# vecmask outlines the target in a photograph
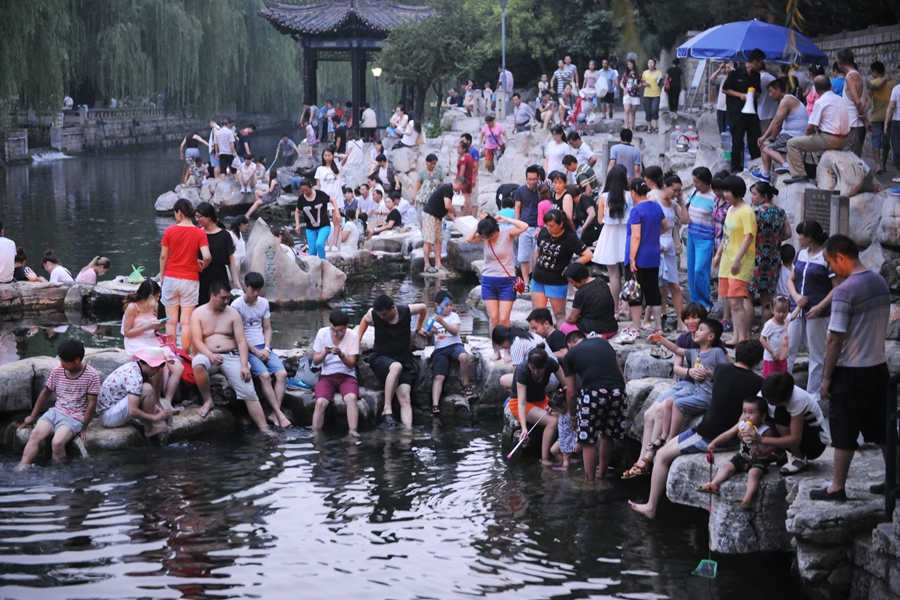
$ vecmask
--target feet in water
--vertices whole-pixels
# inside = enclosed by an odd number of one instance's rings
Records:
[[[357,430],[351,430],[353,429],[349,430],[348,437],[357,439],[361,437]]]
[[[267,419],[275,426],[285,428],[293,426],[291,422],[283,413],[277,413],[273,412],[268,415]]]
[[[145,425],[145,436],[149,438],[157,435],[167,433],[170,431],[171,427],[164,421],[157,421],[149,425]]]
[[[547,466],[552,466],[555,464],[553,460],[542,458],[541,461],[540,461],[542,465]]]
[[[655,510],[650,508],[649,504],[637,504],[629,500],[629,504],[634,511],[640,513],[645,517],[652,520],[655,516]]]
[[[400,428],[401,424],[394,420],[392,413],[388,413],[383,415],[382,425],[381,423],[380,427],[384,429],[392,430]]]
[[[206,417],[212,409],[214,405],[212,401],[204,403],[197,411],[197,415],[202,418]]]

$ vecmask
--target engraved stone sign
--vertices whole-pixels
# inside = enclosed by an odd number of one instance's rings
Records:
[[[805,190],[801,214],[804,220],[816,220],[828,235],[849,233],[849,198],[834,193],[830,190],[812,189]]]

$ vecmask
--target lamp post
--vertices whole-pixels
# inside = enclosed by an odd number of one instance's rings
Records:
[[[505,13],[508,2],[508,0],[499,0],[499,4],[501,9],[501,67],[502,71],[500,81],[505,93],[507,84],[506,58],[505,35]],[[505,102],[509,102],[508,98]]]
[[[375,108],[376,116],[380,104],[379,83],[379,79],[382,74],[382,68],[378,67],[373,67],[371,71],[375,80]],[[377,127],[374,135],[377,137]]]

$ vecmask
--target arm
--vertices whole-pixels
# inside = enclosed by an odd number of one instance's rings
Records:
[[[629,264],[632,272],[637,272],[636,260],[636,256],[641,240],[641,224],[633,224],[631,227],[630,258]]]
[[[649,342],[659,343],[679,357],[685,357],[685,350],[677,345],[673,342],[667,339],[660,334],[651,334],[648,338]]]
[[[263,318],[262,326],[264,335],[264,349],[259,350],[248,344],[248,351],[258,357],[264,362],[268,361],[270,354],[272,334],[271,317]]]
[[[845,333],[840,333],[828,331],[825,347],[825,361],[823,378],[820,389],[820,393],[822,398],[826,399],[830,398],[830,387],[832,376],[843,347],[845,337]]]
[[[589,206],[587,209],[588,216],[582,226],[583,230],[588,228],[594,221],[597,215],[594,206]]]
[[[683,365],[684,360],[683,357],[676,354],[673,360],[673,370],[674,374],[678,377],[687,377],[689,374],[689,368]]]
[[[98,398],[96,394],[87,394],[88,405],[85,412],[83,426],[80,435],[82,441],[85,441],[88,427],[93,417],[96,407]]]
[[[896,110],[896,101],[890,101],[886,113],[885,121],[884,126],[884,133],[887,134],[891,123],[893,119],[893,116]]]
[[[444,197],[444,204],[448,215],[453,215],[451,220],[455,220],[460,216],[456,209],[452,204],[452,198],[448,198]]]
[[[458,335],[461,325],[461,323],[452,325],[447,323],[444,319],[442,315],[440,315],[435,312],[433,316],[437,322],[441,324],[450,335]]]
[[[133,303],[126,308],[123,319],[123,324],[122,328],[124,332],[125,338],[136,337],[149,330],[153,330],[160,326],[160,321],[151,322],[145,325],[134,327],[134,319],[136,311]]]
[[[640,168],[641,170],[640,162],[634,164],[634,177],[641,177],[641,173]]]
[[[199,262],[199,271],[203,271],[208,267],[211,262],[211,255],[208,246],[201,246],[200,250],[202,258]]]
[[[761,344],[767,352],[775,358],[780,354],[774,351],[774,350],[768,342],[767,337],[760,334],[759,340]]]
[[[731,428],[714,439],[713,442],[708,445],[708,450],[713,453],[715,446],[716,446],[725,442],[737,436],[738,432],[738,426],[737,424]]]
[[[160,255],[159,264],[160,269],[159,274],[159,282],[161,288],[164,280],[165,273],[169,252],[169,248],[166,246],[162,246]]]
[[[294,212],[295,231],[298,235],[300,232],[300,210],[296,208]]]
[[[575,375],[565,376],[566,393],[569,417],[571,418],[575,418],[577,409],[575,396],[576,390],[576,382]]]
[[[20,430],[33,424],[37,419],[40,414],[44,412],[44,408],[47,403],[52,392],[48,388],[44,387],[41,391],[30,414],[29,414],[17,428]]]
[[[820,313],[831,304],[832,299],[835,287],[840,284],[835,280],[838,278],[833,278],[832,281],[833,288],[825,298],[820,303],[809,309],[806,313],[806,318],[818,318]]]
[[[760,141],[767,139],[774,139],[780,131],[788,111],[788,107],[786,102],[780,102],[775,116],[766,131],[761,136]]]
[[[513,382],[517,386],[518,402],[518,415],[517,415],[521,428],[520,439],[526,439],[528,436],[528,431],[526,415],[527,415],[527,389],[524,383]]]
[[[789,220],[786,215],[783,227],[779,235],[779,243],[789,239],[792,235],[792,231]]]
[[[753,234],[749,233],[745,235],[737,254],[731,267],[731,274],[736,275],[740,270],[740,264],[750,245],[754,238]]]
[[[520,200],[516,200],[515,203],[514,214],[514,218],[516,221],[520,221],[521,207],[522,204]]]
[[[668,219],[663,219],[661,222],[660,226],[660,230],[661,234],[667,232],[672,229],[672,225],[673,224],[669,223]]]
[[[769,446],[789,448],[799,446],[802,440],[803,426],[803,413],[791,417],[790,426],[790,433],[782,437],[772,437],[768,436],[764,437],[754,436],[759,438],[757,441],[762,444]]]
[[[357,334],[361,342],[364,335],[369,325],[372,324],[372,309],[369,309],[363,317],[357,330]]]
[[[564,194],[563,201],[563,212],[568,216],[570,220],[574,220],[574,200],[570,194]]]
[[[581,309],[575,308],[571,308],[565,319],[565,322],[574,325],[578,322],[580,315]]]
[[[499,222],[511,224],[511,229],[509,233],[510,237],[516,237],[527,231],[528,227],[527,223],[523,221],[516,219],[509,219],[505,217],[499,216],[495,219]]]
[[[585,248],[585,249],[577,260],[576,262],[583,264],[587,264],[591,261],[593,257],[593,251],[589,248]]]
[[[235,257],[233,253],[229,257],[229,269],[232,280],[232,288],[240,288],[240,284],[239,271]]]
[[[188,138],[186,137],[185,137],[182,142],[180,146],[180,157],[183,161],[184,159],[184,149]]]
[[[242,322],[239,314],[235,310],[232,315],[233,331],[239,354],[241,365],[240,376],[243,381],[248,382],[251,380],[252,376],[249,366],[248,358],[249,352]]]
[[[716,78],[717,78],[724,67],[724,63],[719,65],[719,66],[715,71],[711,73],[709,80],[710,83],[716,83]]]
[[[418,303],[409,305],[411,315],[418,315],[418,317],[415,329],[417,330],[423,327],[427,314],[427,305],[423,303]]]

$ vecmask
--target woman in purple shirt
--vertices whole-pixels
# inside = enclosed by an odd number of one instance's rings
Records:
[[[649,333],[661,331],[661,309],[662,299],[658,284],[658,277],[660,262],[660,235],[670,229],[671,225],[666,219],[662,209],[657,203],[648,200],[649,187],[643,178],[633,178],[630,184],[633,205],[628,222],[630,234],[626,241],[625,265],[640,286],[643,296],[643,301],[651,312],[653,330]],[[636,338],[640,336],[640,332],[637,328],[641,322],[642,302],[629,301],[633,327],[628,331]]]

